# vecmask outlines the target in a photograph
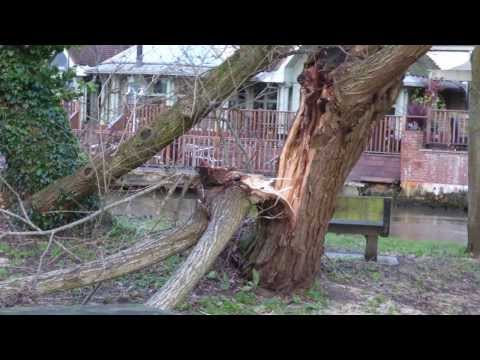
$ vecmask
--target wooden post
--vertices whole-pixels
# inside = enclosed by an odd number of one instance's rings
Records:
[[[378,235],[374,234],[368,234],[370,235],[365,235],[366,241],[365,256],[365,260],[368,261],[377,261],[378,240]]]

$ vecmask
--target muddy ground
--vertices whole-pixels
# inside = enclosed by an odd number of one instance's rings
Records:
[[[232,264],[230,248],[226,250],[187,301],[176,309],[181,314],[406,314],[480,314],[480,262],[464,256],[429,256],[397,255],[398,265],[385,265],[360,259],[333,259],[323,256],[317,282],[312,289],[287,297],[283,297],[261,289],[254,283],[242,279]],[[34,298],[25,296],[0,303],[0,307],[96,304],[142,304],[163,285],[187,254],[174,256],[145,270],[103,283],[98,286],[65,291]],[[82,260],[86,261],[126,248],[138,239],[139,233],[146,223],[134,223],[130,220],[110,229],[94,241],[87,239],[76,239],[77,243],[66,237],[60,240]],[[40,256],[46,248],[46,242],[41,243],[30,239],[4,239],[0,243],[0,281],[16,276],[36,274]],[[74,265],[80,259],[74,259],[66,253],[54,247],[45,258],[43,272]],[[327,251],[346,250],[327,247]]]
[[[400,256],[398,266],[384,265],[352,259],[329,259],[324,257],[322,261],[322,269],[315,287],[309,291],[289,297],[281,297],[258,288],[253,284],[241,279],[233,268],[220,258],[212,272],[201,282],[187,302],[181,305],[177,311],[182,314],[480,314],[480,265],[478,261],[466,258],[416,258],[412,256]],[[165,281],[182,259],[179,255],[166,263],[157,265],[149,269],[104,283],[92,294],[92,287],[62,292],[36,298],[22,298],[4,306],[71,305],[84,303],[89,296],[88,304],[133,304],[145,302]]]

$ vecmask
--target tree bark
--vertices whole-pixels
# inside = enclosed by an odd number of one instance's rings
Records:
[[[159,291],[149,299],[146,305],[165,310],[173,310],[179,303],[183,301],[194,288],[209,269],[238,229],[247,214],[251,204],[248,198],[248,193],[236,186],[232,186],[223,190],[220,194],[216,195],[210,207],[211,213],[211,219],[207,228],[200,239],[183,264]]]
[[[321,54],[307,64],[299,81],[302,85],[302,97],[301,106],[282,152],[275,188],[283,193],[293,209],[293,217],[282,217],[276,209],[266,212],[268,219],[260,219],[255,245],[250,253],[247,270],[254,268],[260,273],[260,286],[274,291],[287,292],[311,286],[319,269],[326,230],[334,211],[336,197],[352,168],[358,160],[374,125],[392,106],[402,85],[402,79],[409,66],[430,49],[428,45],[405,46],[383,46],[373,50],[372,54],[367,56],[337,57],[332,61],[328,53]],[[324,58],[330,59],[326,65]]]
[[[35,275],[9,280],[0,283],[0,299],[11,298],[25,293],[39,295],[61,290],[66,290],[86,286],[118,277],[144,268],[161,261],[173,255],[183,251],[194,245],[206,228],[208,223],[207,214],[203,207],[199,207],[191,218],[183,225],[167,233],[157,234],[140,242],[128,249],[124,250],[100,260],[97,260],[66,269],[57,270],[41,274],[38,277]]]
[[[469,125],[468,132],[469,130],[468,179],[468,243],[467,250],[476,257],[480,257],[480,49],[477,45],[471,57],[472,69],[472,79],[470,93],[470,100],[469,104],[470,108]]]
[[[247,175],[221,168],[201,168],[199,174],[204,186],[208,187],[206,201],[201,201],[194,215],[184,225],[169,232],[148,238],[125,250],[105,258],[65,269],[0,282],[0,299],[7,303],[23,294],[40,295],[61,290],[66,290],[90,285],[112,279],[142,269],[189,248],[199,240],[198,244],[180,268],[161,290],[149,300],[148,305],[163,309],[172,309],[186,297],[213,263],[240,226],[252,203],[275,201],[278,208],[290,214],[288,204],[282,196],[271,187],[271,179],[258,175]],[[198,175],[193,175],[194,180]]]
[[[241,46],[239,50],[222,64],[208,73],[201,81],[197,94],[193,94],[179,101],[167,112],[158,116],[150,126],[140,129],[136,135],[121,145],[115,153],[101,154],[91,163],[77,170],[73,175],[62,178],[38,192],[29,199],[26,203],[41,213],[53,210],[60,205],[66,207],[76,202],[97,190],[97,183],[108,184],[143,164],[205,117],[208,113],[221,105],[235,90],[256,73],[263,70],[272,60],[276,55],[277,46],[271,45],[254,45],[252,46]]]

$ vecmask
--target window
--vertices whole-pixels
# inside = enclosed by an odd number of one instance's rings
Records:
[[[254,89],[255,98],[253,106],[254,109],[275,110],[277,109],[277,101],[278,89],[276,85],[260,83],[259,84],[255,84]]]
[[[246,89],[240,89],[237,94],[229,101],[228,106],[230,108],[244,109],[246,108],[247,98],[247,93]]]
[[[288,90],[288,106],[287,110],[290,111],[292,111],[293,93],[293,86],[290,86]]]
[[[130,83],[128,87],[128,94],[139,94],[141,91],[142,90],[139,84],[137,83]]]
[[[167,94],[167,86],[168,80],[166,79],[158,79],[153,85],[153,93],[156,94]]]

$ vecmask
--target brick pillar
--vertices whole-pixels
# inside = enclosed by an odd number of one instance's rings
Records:
[[[423,138],[424,134],[423,131],[413,130],[405,130],[402,140],[401,152],[400,157],[400,168],[401,172],[400,177],[401,183],[401,187],[405,192],[408,197],[411,193],[415,188],[417,183],[413,180],[412,174],[414,170],[413,162],[419,158],[418,151],[422,148],[423,144]]]

